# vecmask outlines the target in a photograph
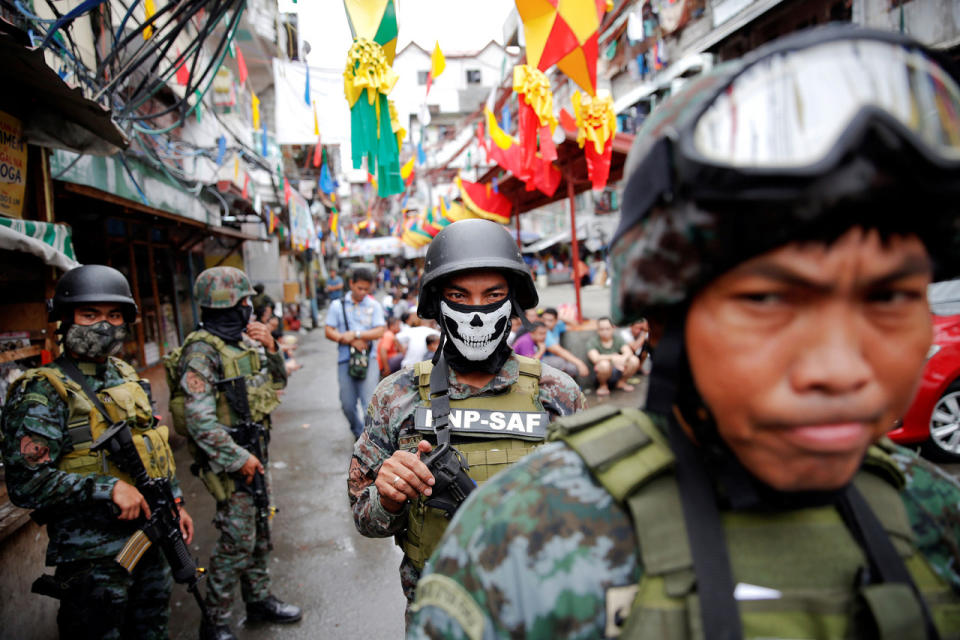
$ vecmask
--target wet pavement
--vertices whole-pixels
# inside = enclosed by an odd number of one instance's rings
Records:
[[[317,330],[301,336],[296,358],[304,367],[291,376],[283,402],[274,414],[274,429],[270,449],[270,470],[275,504],[280,508],[272,523],[273,549],[270,568],[274,595],[303,607],[304,620],[293,625],[260,625],[247,627],[240,623],[246,615],[238,594],[230,627],[240,639],[365,638],[386,639],[403,637],[403,600],[397,571],[402,554],[391,539],[368,539],[356,533],[346,493],[346,476],[354,440],[339,407],[334,346]],[[215,503],[197,478],[188,473],[190,458],[185,446],[176,451],[180,479],[197,531],[191,550],[205,566],[217,536],[212,521]],[[200,616],[191,595],[179,584],[174,591],[170,629],[172,639],[197,639]]]

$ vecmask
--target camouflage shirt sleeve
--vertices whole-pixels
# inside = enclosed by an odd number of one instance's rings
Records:
[[[457,513],[419,581],[408,638],[596,638],[605,636],[607,589],[635,585],[640,578],[633,527],[628,516],[592,478],[577,454],[561,443],[549,443],[494,478],[472,494]]]
[[[551,420],[576,413],[587,408],[585,397],[576,382],[567,374],[545,363],[541,363],[541,375],[539,385],[539,398],[543,406],[551,415]]]
[[[278,346],[278,350],[274,353],[265,352],[266,356],[265,361],[265,368],[275,388],[282,389],[286,387],[288,380],[286,367]]]
[[[348,493],[356,527],[361,534],[370,537],[387,537],[403,531],[407,522],[407,507],[397,514],[386,511],[381,504],[374,482],[381,465],[399,448],[399,434],[402,427],[412,423],[417,395],[412,366],[391,375],[380,382],[367,409],[364,432],[356,442],[348,476]]]
[[[199,341],[186,346],[182,355],[182,376],[179,384],[185,393],[184,402],[184,410],[186,426],[191,438],[204,453],[215,467],[231,472],[239,470],[250,456],[246,450],[236,444],[223,425],[218,422],[216,412],[216,397],[214,384],[219,378],[216,352],[214,348]]]
[[[67,407],[47,381],[34,380],[18,387],[9,398],[3,412],[3,429],[2,450],[7,488],[12,502],[20,507],[34,509],[64,506],[76,506],[93,501],[109,501],[117,479],[108,475],[70,473],[57,469],[61,457],[72,450],[72,444],[66,432]]]
[[[903,500],[915,534],[917,547],[938,574],[960,594],[960,486],[956,479],[937,466],[925,460],[910,450],[888,444],[892,457],[906,477],[906,485],[902,493]]]

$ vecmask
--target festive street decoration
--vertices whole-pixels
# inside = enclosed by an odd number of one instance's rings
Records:
[[[156,12],[156,8],[154,0],[144,0],[144,12],[145,22],[153,18]],[[143,39],[147,40],[153,35],[153,27],[148,25],[142,30]]]
[[[534,165],[537,161],[537,150],[542,156],[542,161],[552,162],[558,157],[552,138],[553,132],[557,125],[557,120],[553,112],[553,97],[548,79],[543,72],[528,65],[519,65],[514,68],[513,88],[519,95],[519,142],[521,149],[521,167],[524,172],[532,173],[535,169]]]
[[[402,166],[400,171],[401,177],[405,186],[410,186],[412,183],[415,176],[415,156],[411,156],[409,160]]]
[[[609,175],[612,152],[612,143],[616,130],[616,118],[612,98],[608,95],[597,97],[582,97],[578,90],[572,98],[578,131],[578,144],[585,149],[588,175],[595,191],[601,189],[606,185]]]
[[[461,197],[465,206],[480,217],[504,224],[509,223],[513,206],[510,200],[501,194],[493,192],[491,185],[471,182],[463,180],[458,176],[456,182]]]
[[[435,48],[431,56],[431,69],[428,73],[426,87],[426,94],[429,94],[432,83],[445,69],[445,57],[440,48],[439,41],[436,41]]]
[[[603,14],[613,8],[613,0],[516,0],[517,9],[524,26],[527,59],[529,64],[542,71],[555,65],[577,84],[591,95],[595,95],[599,29]]]
[[[545,160],[541,154],[537,153],[533,162],[525,168],[523,165],[521,145],[511,136],[501,129],[497,123],[492,111],[485,109],[487,123],[491,144],[485,144],[484,148],[489,158],[505,169],[512,173],[525,183],[525,187],[529,192],[536,188],[551,198],[559,185],[562,175],[552,162]]]
[[[367,161],[367,171],[376,173],[378,194],[383,197],[404,191],[399,172],[399,141],[406,135],[400,135],[401,129],[387,98],[399,78],[391,67],[395,55],[398,30],[394,0],[343,0],[354,41],[348,53],[344,76],[344,92],[351,110],[351,128],[352,162],[355,169],[361,169],[364,156]]]

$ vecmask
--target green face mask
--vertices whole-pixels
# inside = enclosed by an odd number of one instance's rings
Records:
[[[65,346],[73,353],[80,357],[98,360],[117,353],[128,335],[128,328],[126,323],[119,325],[114,325],[105,320],[91,325],[72,324],[67,331],[64,340]]]

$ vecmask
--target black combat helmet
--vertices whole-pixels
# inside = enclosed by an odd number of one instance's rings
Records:
[[[439,296],[438,285],[448,276],[469,270],[490,269],[504,272],[510,282],[512,295],[521,309],[527,309],[537,305],[539,298],[530,272],[513,237],[502,225],[492,221],[480,219],[470,219],[456,222],[441,230],[430,244],[426,255],[424,272],[417,310],[419,316],[429,319],[438,318]]]
[[[137,314],[137,307],[128,282],[121,272],[109,266],[92,264],[78,267],[67,272],[57,283],[50,310],[51,319],[69,320],[69,311],[80,304],[119,303],[122,307],[124,317],[127,322],[132,322]]]

